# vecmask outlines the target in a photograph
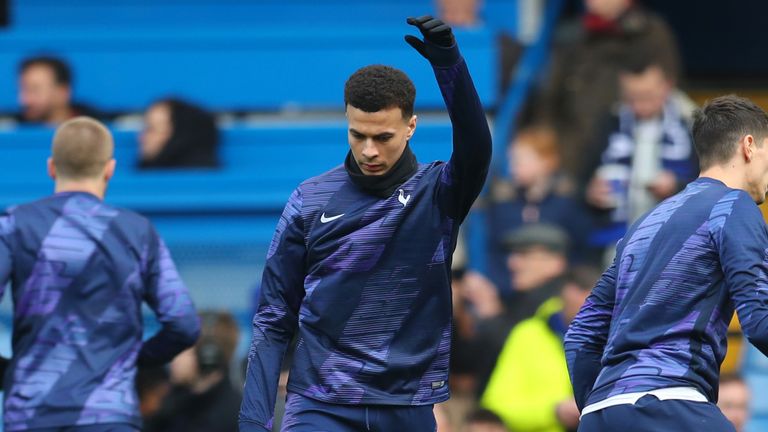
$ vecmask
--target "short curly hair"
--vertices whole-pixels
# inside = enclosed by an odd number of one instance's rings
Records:
[[[413,114],[416,91],[412,81],[404,72],[393,67],[382,65],[370,65],[357,70],[348,79],[345,85],[344,98],[345,106],[352,106],[366,112],[374,112],[395,107],[400,108],[404,119],[409,119]]]

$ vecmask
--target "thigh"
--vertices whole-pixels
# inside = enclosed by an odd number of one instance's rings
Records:
[[[369,419],[370,430],[374,432],[389,432],[396,431],[403,432],[407,431],[434,432],[437,427],[432,405],[426,406],[370,406]]]
[[[661,401],[653,396],[645,396],[634,405],[619,405],[611,407],[583,416],[578,431],[583,432],[598,432],[619,430],[625,432],[689,431],[726,432],[735,432],[733,425],[726,419],[715,405],[710,403],[678,400],[669,400]]]
[[[717,406],[711,403],[679,400],[667,400],[655,402],[655,407],[651,413],[661,417],[668,421],[667,425],[680,427],[679,430],[723,432],[736,432],[733,424],[725,417]]]
[[[281,428],[281,432],[356,432],[365,431],[365,408],[353,406],[330,404],[318,401],[293,393],[289,393],[286,400],[285,411]]]

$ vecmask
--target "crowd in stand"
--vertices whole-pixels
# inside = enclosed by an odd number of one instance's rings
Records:
[[[508,174],[490,177],[487,192],[476,205],[476,216],[482,218],[487,235],[481,242],[487,261],[481,265],[456,257],[453,278],[454,327],[451,360],[452,400],[436,407],[439,432],[493,432],[574,431],[580,419],[569,382],[562,343],[565,331],[609,260],[614,246],[632,222],[664,199],[678,192],[699,173],[690,128],[694,104],[678,87],[681,75],[680,59],[672,32],[661,18],[631,0],[586,0],[585,15],[559,25],[548,67],[519,118],[514,139],[507,145]],[[221,312],[203,315],[203,337],[194,348],[178,357],[169,369],[141,370],[137,382],[147,431],[235,431],[240,397],[235,349],[239,336],[232,317]],[[213,115],[183,100],[163,99],[147,108],[139,147],[141,169],[217,166],[218,133]],[[22,109],[14,122],[54,125],[78,115],[101,116],[94,109],[72,102],[72,75],[63,60],[38,56],[24,61],[19,70],[19,99]],[[748,417],[749,390],[738,375],[738,361],[726,361],[720,394],[722,410],[740,431]],[[439,3],[445,20],[461,26],[477,23],[476,1],[443,0]]]

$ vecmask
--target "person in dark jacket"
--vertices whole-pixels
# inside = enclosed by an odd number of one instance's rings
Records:
[[[184,168],[213,168],[219,165],[217,150],[219,142],[219,136],[214,116],[201,108],[190,103],[177,99],[166,99],[153,103],[145,114],[145,125],[140,138],[140,160],[139,167],[143,169]]]
[[[568,144],[562,147],[565,171],[576,178],[583,176],[584,149],[595,139],[597,119],[601,118],[619,98],[617,79],[624,56],[640,51],[654,50],[666,70],[670,70],[673,80],[677,80],[680,70],[680,58],[675,38],[668,25],[662,18],[639,6],[632,0],[586,0],[586,14],[579,20],[564,23],[557,32],[548,76],[532,102],[532,111],[537,121],[547,121],[553,124],[561,135],[561,142]]]

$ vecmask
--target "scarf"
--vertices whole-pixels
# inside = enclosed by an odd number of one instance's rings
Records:
[[[351,151],[348,152],[344,165],[351,181],[367,193],[374,195],[381,198],[387,198],[391,196],[397,188],[415,174],[418,168],[418,163],[415,155],[407,144],[401,157],[389,171],[384,174],[379,176],[363,174],[354,157]]]
[[[629,187],[636,145],[634,133],[637,120],[629,107],[623,106],[620,111],[618,119],[618,130],[611,134],[608,140],[608,145],[601,158],[601,169],[610,169],[602,174],[610,182],[616,182],[622,186],[618,187],[619,201],[617,207],[611,211],[609,226],[596,230],[592,236],[591,243],[595,245],[609,245],[623,236],[630,221],[629,202]],[[680,114],[676,104],[667,102],[662,115],[658,154],[661,169],[674,173],[680,184],[684,185],[695,177],[698,167],[695,162],[693,142],[687,124]]]
[[[659,142],[660,149],[659,154],[662,169],[670,171],[675,174],[680,181],[686,182],[692,179],[696,175],[695,168],[691,162],[691,157],[694,150],[692,139],[687,125],[680,113],[678,108],[674,103],[668,102],[663,110],[662,119],[662,132]],[[616,164],[631,168],[632,160],[635,150],[635,142],[634,133],[637,120],[628,106],[622,106],[619,115],[618,130],[610,135],[608,146],[602,155],[601,165]]]

